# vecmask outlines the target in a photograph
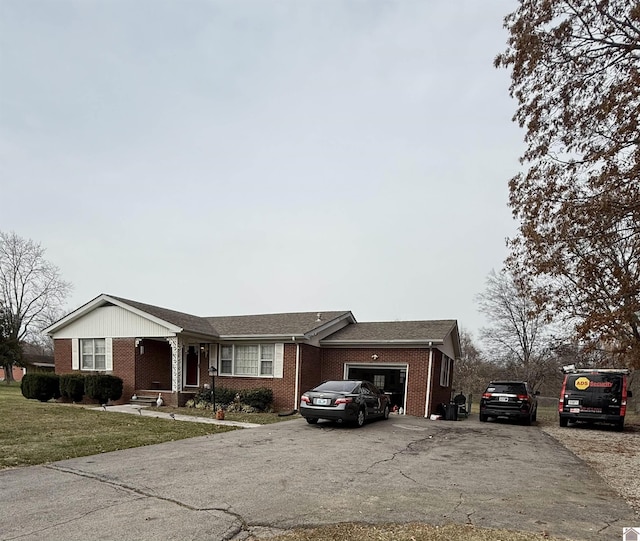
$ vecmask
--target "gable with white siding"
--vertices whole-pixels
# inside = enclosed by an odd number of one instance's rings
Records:
[[[84,338],[107,337],[115,338],[138,337],[162,337],[175,336],[180,329],[169,323],[165,326],[160,323],[114,305],[96,307],[82,317],[68,324],[55,333],[55,338]]]

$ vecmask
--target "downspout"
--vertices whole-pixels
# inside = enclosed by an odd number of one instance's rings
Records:
[[[432,342],[429,342],[429,353],[428,374],[427,387],[425,409],[425,417],[428,418],[430,417],[430,405],[431,397],[432,377],[433,357],[433,353]]]
[[[296,369],[295,376],[294,397],[294,401],[293,410],[297,410],[299,403],[298,399],[299,387],[300,362],[300,344],[296,342]],[[292,337],[292,340],[295,344],[295,337]]]

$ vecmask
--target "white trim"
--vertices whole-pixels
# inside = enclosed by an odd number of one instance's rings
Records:
[[[298,409],[299,405],[299,396],[298,398],[299,390],[299,386],[300,364],[300,345],[299,342],[296,346],[296,363],[295,378],[294,397],[294,401],[293,410]]]
[[[72,370],[80,370],[79,355],[79,339],[74,337],[71,341],[72,363]]]
[[[111,337],[105,337],[105,371],[113,371],[113,346]]]
[[[425,417],[428,418],[430,417],[430,409],[431,389],[431,385],[433,362],[433,349],[430,343],[429,356],[428,373],[426,394],[425,409]]]
[[[96,308],[108,303],[112,304],[138,315],[143,318],[154,322],[162,326],[175,333],[183,332],[183,328],[177,326],[171,323],[161,319],[139,309],[133,307],[123,302],[104,294],[102,294],[83,306],[69,314],[57,322],[43,330],[43,333],[52,334],[88,313],[92,311]]]
[[[284,343],[276,343],[274,348],[273,373],[272,377],[274,378],[283,379],[284,361]]]

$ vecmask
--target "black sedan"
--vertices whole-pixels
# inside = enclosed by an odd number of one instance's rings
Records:
[[[389,397],[368,381],[351,380],[334,380],[326,381],[301,395],[300,413],[309,424],[315,424],[320,419],[334,420],[340,422],[353,422],[359,427],[363,425],[367,419],[379,417],[385,419],[389,418]]]

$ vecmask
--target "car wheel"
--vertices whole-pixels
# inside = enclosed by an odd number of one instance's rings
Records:
[[[618,431],[623,431],[624,429],[624,419],[622,420],[617,422],[615,426],[615,429]]]
[[[365,421],[365,411],[361,409],[362,410],[359,410],[356,420],[356,424],[358,427],[362,427],[364,425]]]
[[[535,422],[537,421],[537,408],[536,408],[533,413],[532,417],[532,421]]]
[[[479,418],[480,422],[486,422],[488,418],[488,416],[483,414],[479,414]]]
[[[389,418],[390,410],[388,405],[386,405],[383,412],[383,417],[384,419],[388,419]]]
[[[309,424],[317,424],[318,420],[317,418],[306,418],[306,422]]]
[[[521,419],[522,424],[526,426],[530,426],[532,424],[532,420],[533,414],[530,414],[525,417]]]
[[[559,426],[562,427],[567,427],[568,425],[568,419],[564,417],[560,417],[559,420]]]

